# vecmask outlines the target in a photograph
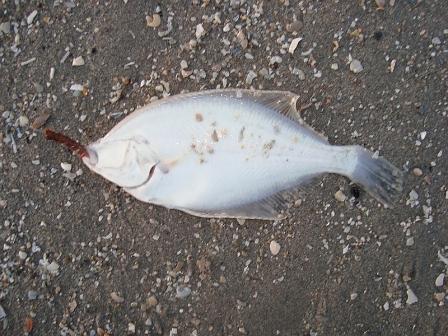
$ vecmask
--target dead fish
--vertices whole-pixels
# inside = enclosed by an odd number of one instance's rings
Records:
[[[334,146],[304,123],[296,108],[298,96],[291,92],[275,91],[254,91],[235,89],[225,89],[176,95],[149,104],[127,116],[102,138],[88,146],[83,146],[63,135],[47,129],[45,133],[47,138],[64,144],[77,153],[90,169],[123,188],[127,192],[142,201],[180,210],[201,217],[253,218],[271,220],[283,217],[287,204],[286,198],[289,193],[314,178],[326,173],[333,173],[343,175],[360,185],[371,195],[386,206],[391,206],[402,190],[402,172],[383,158],[375,158],[372,153],[359,146]]]

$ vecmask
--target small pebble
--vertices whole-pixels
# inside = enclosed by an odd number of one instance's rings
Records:
[[[246,219],[242,218],[237,218],[237,221],[239,225],[244,225],[246,221]]]
[[[377,6],[377,10],[384,10],[386,2],[386,0],[375,0],[375,2]]]
[[[338,70],[338,64],[337,63],[333,63],[332,65],[331,63],[331,69],[334,70]]]
[[[275,56],[271,57],[269,64],[271,65],[278,64],[282,63],[282,58],[279,56]]]
[[[6,318],[7,315],[3,307],[0,305],[0,320],[4,320],[2,319]]]
[[[411,190],[410,194],[409,192],[409,198],[412,200],[417,200],[419,197],[418,193],[414,190]]]
[[[437,292],[439,293],[435,293],[434,296],[435,300],[441,303],[442,302],[444,301],[446,294],[443,292]]]
[[[414,304],[418,302],[418,298],[417,297],[410,287],[407,287],[407,297],[406,304],[410,305]]]
[[[122,303],[124,302],[124,298],[120,296],[115,292],[111,292],[111,294],[110,295],[112,300],[117,303]]]
[[[22,260],[25,260],[27,257],[27,253],[23,251],[19,251],[18,253],[18,257]]]
[[[37,294],[39,293],[33,290],[29,290],[27,293],[27,296],[28,300],[33,301],[31,300],[36,300],[39,294]]]
[[[240,30],[237,35],[237,38],[242,48],[245,49],[248,47],[248,40],[245,34],[242,30]]]
[[[11,26],[10,22],[4,22],[0,24],[0,32],[4,33],[5,34],[9,34],[11,30]]]
[[[191,293],[191,289],[188,287],[178,286],[176,289],[176,298],[183,299],[188,297]]]
[[[60,164],[62,169],[67,172],[70,172],[72,168],[72,165],[69,163],[65,162],[61,162],[61,164]]]
[[[383,309],[386,311],[388,311],[390,307],[389,302],[385,302],[383,306]]]
[[[188,68],[188,64],[187,61],[183,60],[180,62],[181,69],[183,69],[183,70]]]
[[[73,91],[83,91],[84,89],[83,85],[79,84],[74,84],[70,86],[70,90]]]
[[[350,296],[350,298],[352,301],[356,299],[358,296],[358,294],[356,293],[352,293]]]
[[[148,27],[155,28],[159,27],[161,23],[161,18],[159,14],[154,14],[151,16],[146,16],[146,22]]]
[[[390,72],[393,73],[395,69],[396,65],[396,62],[398,62],[394,59],[393,59],[390,64],[389,69]]]
[[[29,14],[27,18],[27,24],[30,25],[32,24],[34,20],[38,13],[37,10],[35,10]]]
[[[409,237],[406,241],[406,246],[413,246],[414,244],[414,239],[413,237]]]
[[[270,251],[273,256],[277,256],[280,251],[281,247],[279,243],[274,240],[273,239],[270,243]]]
[[[253,81],[257,76],[257,75],[254,71],[250,70],[247,75],[246,78],[246,84],[251,85]]]
[[[353,59],[350,64],[350,70],[354,73],[356,74],[361,72],[363,71],[363,67],[360,61],[356,59]]]
[[[146,302],[147,302],[147,303],[149,307],[153,307],[157,306],[158,302],[157,298],[153,295],[154,296],[149,297]]]
[[[82,56],[77,56],[79,57],[74,58],[72,62],[72,66],[81,66],[85,64],[85,62]]]
[[[46,267],[47,271],[53,275],[58,275],[59,273],[59,266],[54,260],[53,262],[52,262]]]
[[[435,284],[438,288],[439,287],[443,286],[445,277],[445,275],[446,274],[442,273],[436,278],[435,283]]]
[[[231,24],[229,23],[227,23],[223,28],[223,32],[229,32],[231,28]]]
[[[421,169],[419,168],[414,168],[413,170],[413,174],[416,176],[422,176],[423,173]]]
[[[441,43],[441,41],[439,37],[434,37],[431,42],[435,45],[440,45]]]
[[[24,127],[28,126],[29,122],[29,120],[26,116],[22,115],[18,118],[18,123],[20,127]]]
[[[198,40],[202,38],[204,35],[205,37],[205,30],[202,24],[198,24],[196,27],[195,35]]]
[[[129,323],[128,326],[128,331],[130,334],[134,334],[136,332],[136,328],[135,324],[131,323]]]
[[[347,196],[340,190],[338,190],[334,195],[335,199],[340,202],[344,202],[347,198]]]
[[[298,45],[302,40],[302,38],[298,37],[300,38],[295,38],[292,40],[290,45],[289,48],[288,52],[291,54],[293,54],[296,49]]]
[[[36,117],[36,119],[32,122],[31,127],[34,129],[38,129],[45,125],[50,116],[50,114],[48,113],[43,113]]]

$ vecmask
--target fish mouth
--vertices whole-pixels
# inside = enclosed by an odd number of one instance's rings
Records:
[[[147,178],[141,183],[137,185],[131,186],[120,186],[128,190],[136,189],[141,187],[148,183],[151,179],[152,178],[156,168],[157,164],[154,164],[150,169]]]

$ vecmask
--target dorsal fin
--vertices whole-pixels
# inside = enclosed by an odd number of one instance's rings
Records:
[[[300,113],[297,108],[297,103],[299,99],[299,96],[289,91],[273,91],[237,89],[225,89],[221,90],[213,90],[201,92],[196,94],[213,95],[219,95],[234,98],[245,99],[251,101],[255,104],[260,104],[285,116],[298,123],[311,134],[310,135],[326,143],[328,142],[326,137],[309,126],[301,117]]]
[[[172,102],[179,102],[186,99],[193,99],[203,97],[225,97],[231,99],[241,99],[262,105],[296,122],[309,132],[309,135],[313,136],[323,142],[327,143],[327,138],[317,132],[304,122],[297,108],[297,104],[299,97],[297,94],[287,91],[265,90],[257,90],[239,89],[220,89],[186,93],[167,97],[153,102],[149,104],[148,108],[155,107]],[[143,113],[146,109],[142,108],[139,113]],[[139,112],[137,111],[133,113],[136,116]]]
[[[287,91],[263,90],[235,89],[218,89],[214,90],[208,90],[196,92],[185,93],[167,97],[153,102],[149,105],[155,105],[162,104],[178,100],[207,96],[211,97],[216,96],[226,97],[236,99],[244,99],[252,101],[256,104],[260,104],[278,112],[283,115],[302,124],[304,124],[297,109],[297,102],[299,98],[297,94]]]
[[[217,94],[219,94],[236,98],[242,98],[250,100],[257,104],[260,104],[278,112],[283,115],[302,124],[303,122],[297,109],[297,103],[300,96],[288,91],[269,91],[257,90],[235,89],[226,89],[222,90],[217,90]]]

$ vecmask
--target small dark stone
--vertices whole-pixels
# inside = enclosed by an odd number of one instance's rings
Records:
[[[356,199],[358,199],[360,196],[360,190],[359,186],[355,185],[352,185],[350,189],[351,195]]]
[[[381,40],[383,36],[383,32],[379,31],[376,31],[373,36],[374,36],[374,37],[377,41]]]

